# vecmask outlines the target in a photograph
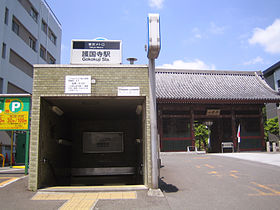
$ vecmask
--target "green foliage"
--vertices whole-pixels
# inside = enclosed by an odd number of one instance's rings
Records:
[[[195,137],[196,141],[195,145],[200,151],[202,147],[203,149],[204,147],[205,151],[208,145],[208,138],[209,132],[208,128],[204,124],[196,122],[194,127],[195,131]]]
[[[279,130],[278,117],[273,117],[275,118],[268,119],[264,124],[265,140],[268,141],[268,133],[273,133],[271,134],[279,135]]]

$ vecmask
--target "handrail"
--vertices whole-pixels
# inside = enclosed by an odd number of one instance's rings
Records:
[[[3,160],[2,167],[4,167],[5,163],[5,158],[3,154],[0,154],[0,156],[1,156]]]

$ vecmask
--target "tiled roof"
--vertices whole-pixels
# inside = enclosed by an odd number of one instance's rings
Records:
[[[156,69],[156,96],[158,101],[183,101],[187,102],[204,100],[205,101],[221,101],[244,102],[249,101],[257,103],[280,102],[280,97],[278,93],[269,87],[262,77],[261,72],[243,71],[225,71],[179,70]]]

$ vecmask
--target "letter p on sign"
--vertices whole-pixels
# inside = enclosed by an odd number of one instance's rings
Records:
[[[21,105],[20,102],[13,102],[12,105],[12,112],[15,112],[16,110],[16,109],[20,108]]]
[[[19,100],[15,100],[11,102],[9,108],[11,112],[16,113],[20,111],[21,111],[22,105],[20,101]]]

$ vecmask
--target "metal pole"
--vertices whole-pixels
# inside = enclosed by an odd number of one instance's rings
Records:
[[[13,158],[13,145],[14,131],[12,131],[11,136],[11,145],[10,158],[10,167],[12,167],[12,166],[13,160],[12,162]]]
[[[29,153],[29,131],[27,131],[26,133],[26,137],[25,152],[25,175],[29,174],[28,173],[28,167]]]
[[[152,170],[152,188],[157,190],[158,186],[158,175],[159,177],[158,169],[159,171],[158,164],[158,149],[157,130],[157,125],[156,106],[156,101],[155,82],[155,59],[149,59],[149,80],[150,100],[150,114],[151,134],[151,150]]]

